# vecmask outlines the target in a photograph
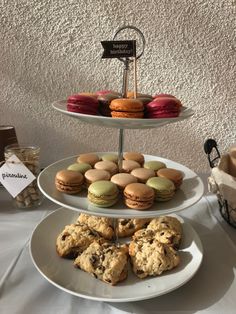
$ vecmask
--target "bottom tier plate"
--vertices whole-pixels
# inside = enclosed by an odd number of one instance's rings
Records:
[[[202,244],[197,234],[191,225],[178,216],[174,215],[182,222],[183,228],[183,239],[179,253],[180,253],[181,263],[177,268],[167,272],[160,276],[147,278],[142,280],[138,278],[129,269],[129,276],[124,282],[120,283],[116,286],[111,286],[98,280],[86,273],[73,267],[73,261],[61,258],[56,254],[55,245],[56,238],[66,224],[73,223],[78,216],[78,211],[60,208],[49,215],[40,222],[35,229],[32,235],[30,245],[31,258],[35,266],[40,273],[45,278],[52,284],[70,294],[88,299],[101,301],[118,302],[128,302],[148,299],[162,295],[174,290],[188,282],[195,274],[201,265],[203,254]]]

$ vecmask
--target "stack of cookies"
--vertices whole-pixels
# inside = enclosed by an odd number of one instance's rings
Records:
[[[183,173],[176,169],[168,168],[166,164],[157,160],[146,161],[143,154],[136,152],[128,152],[124,154],[121,168],[118,167],[118,156],[113,153],[109,153],[99,156],[93,153],[82,154],[78,156],[75,163],[68,165],[67,169],[63,169],[57,172],[55,178],[55,184],[58,191],[68,194],[77,194],[84,190],[88,191],[87,196],[89,202],[97,207],[111,207],[117,203],[119,199],[122,199],[125,205],[131,209],[142,210],[150,209],[154,202],[165,202],[173,199],[183,180]]]
[[[141,279],[150,276],[157,276],[168,270],[175,268],[180,262],[178,251],[182,237],[182,226],[180,222],[177,218],[170,216],[163,216],[153,219],[117,219],[117,229],[114,231],[112,218],[94,216],[85,214],[80,214],[77,220],[73,223],[66,226],[58,236],[56,240],[56,248],[58,255],[64,258],[74,259],[74,266],[80,269],[109,284],[114,285],[126,279],[128,275],[128,263],[131,263],[133,272]],[[119,237],[132,237],[129,244],[114,244],[111,241],[116,234]]]

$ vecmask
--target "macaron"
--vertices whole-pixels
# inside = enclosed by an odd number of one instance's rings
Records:
[[[175,193],[175,187],[174,183],[170,180],[165,178],[159,177],[153,177],[149,179],[146,184],[154,190],[155,194],[155,200],[158,201],[168,201],[172,199],[174,197]]]
[[[145,110],[145,116],[148,118],[171,118],[178,117],[180,113],[181,109],[181,104],[179,100],[174,97],[173,98],[168,96],[169,97],[165,96],[161,97],[157,97],[151,102],[146,105]]]
[[[67,102],[67,110],[71,112],[82,113],[82,114],[97,115],[98,113],[98,106],[99,108],[98,100],[95,98],[90,96],[79,94],[75,94],[77,95],[72,95],[68,97]]]
[[[177,189],[181,186],[183,179],[183,173],[180,171],[176,169],[170,168],[164,168],[157,171],[157,176],[159,177],[166,178],[170,180],[174,183],[176,189]]]
[[[109,106],[110,106],[111,101],[118,98],[118,96],[114,94],[104,94],[99,96],[98,97],[99,109],[98,109],[101,115],[106,116],[112,117],[111,116],[111,110]]]
[[[89,169],[91,170],[86,171],[84,175],[85,177],[86,185],[87,187],[91,184],[97,181],[102,181],[100,180],[109,181],[111,176],[109,172],[105,170],[93,169]]]
[[[81,92],[77,95],[80,95],[92,97],[96,99],[97,99],[98,95],[97,97],[96,93],[90,92]]]
[[[144,157],[141,153],[137,152],[125,152],[123,156],[124,160],[132,160],[137,162],[141,165],[139,166],[143,166],[144,162]]]
[[[93,204],[98,207],[110,207],[112,206],[118,201],[119,197],[119,191],[117,185],[110,181],[98,181],[91,184],[88,189],[88,200]]]
[[[161,93],[159,94],[157,94],[153,96],[153,100],[157,99],[158,98],[164,98],[162,97],[167,98],[173,99],[177,102],[178,102],[180,109],[182,106],[182,104],[180,100],[175,96],[171,94]]]
[[[93,153],[86,153],[84,154],[80,154],[77,159],[77,162],[80,163],[87,163],[91,165],[93,167],[95,164],[96,163],[100,160],[99,156]]]
[[[124,189],[127,185],[132,183],[136,183],[138,182],[137,178],[136,178],[132,175],[128,173],[117,173],[111,177],[111,182],[115,183],[118,187],[120,190],[124,190]]]
[[[111,101],[110,106],[112,118],[143,118],[144,114],[143,112],[144,108],[143,104],[140,100],[136,99],[120,98],[119,99],[115,99]]]
[[[139,163],[133,160],[123,160],[122,163],[122,170],[121,168],[120,172],[130,173],[133,170],[137,168],[139,168],[142,166]]]
[[[139,100],[143,103],[144,107],[145,108],[147,104],[151,102],[153,99],[154,98],[144,97],[138,97],[138,101]]]
[[[70,165],[67,168],[68,170],[77,171],[83,174],[88,170],[92,168],[92,166],[90,164],[86,163],[74,163]]]
[[[158,171],[159,169],[166,168],[166,164],[162,162],[158,161],[148,161],[144,163],[144,168],[149,169],[151,169],[155,171]]]
[[[111,161],[117,163],[118,163],[118,155],[116,154],[110,153],[109,153],[102,155],[101,158],[103,161]]]
[[[107,161],[101,161],[97,162],[94,166],[95,169],[105,170],[109,172],[111,175],[111,176],[117,173],[118,172],[118,168],[117,164],[111,161],[105,160]]]
[[[153,205],[155,194],[153,189],[146,185],[142,183],[131,183],[125,187],[124,192],[125,204],[130,208],[136,209],[139,210],[144,210],[149,208]]]
[[[79,172],[74,171],[65,169],[63,169],[56,173],[55,180],[56,189],[61,192],[68,194],[76,194],[80,192],[81,192],[82,188],[83,188],[84,176]]]
[[[146,183],[149,178],[154,177],[156,176],[155,171],[151,169],[141,168],[137,168],[131,171],[131,175],[132,175],[137,178],[138,182],[142,183]]]

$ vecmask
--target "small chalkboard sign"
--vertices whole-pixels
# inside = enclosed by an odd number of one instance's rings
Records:
[[[124,41],[102,41],[101,43],[104,49],[104,51],[102,57],[103,58],[121,58],[136,57],[136,41],[134,40],[126,40]]]

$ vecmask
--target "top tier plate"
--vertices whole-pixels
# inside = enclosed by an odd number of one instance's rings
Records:
[[[98,116],[76,113],[67,111],[67,100],[60,100],[62,101],[57,101],[52,104],[53,108],[62,113],[71,116],[80,120],[81,121],[92,124],[111,128],[126,129],[146,129],[157,128],[163,126],[167,124],[173,123],[184,120],[192,116],[195,113],[192,109],[184,107],[183,108],[179,116],[180,117],[172,118],[148,119],[121,118],[114,118],[102,116],[96,115]]]

